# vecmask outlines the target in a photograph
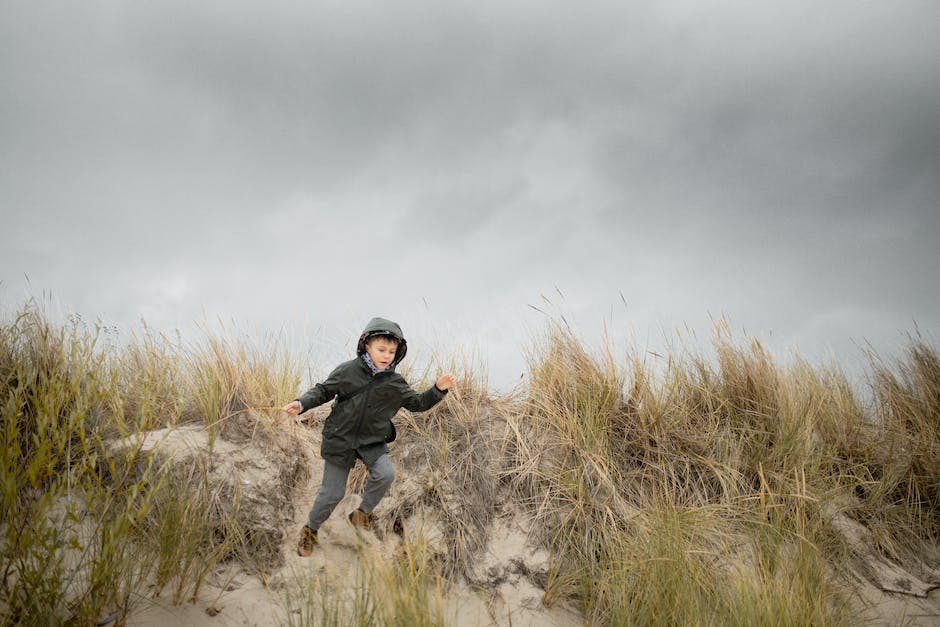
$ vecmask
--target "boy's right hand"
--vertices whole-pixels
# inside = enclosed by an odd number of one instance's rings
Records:
[[[283,407],[282,410],[292,416],[297,416],[302,408],[300,401],[294,400]]]

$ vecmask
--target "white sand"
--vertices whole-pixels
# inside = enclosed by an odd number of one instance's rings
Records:
[[[325,578],[346,587],[346,595],[361,581],[359,553],[364,550],[380,558],[391,558],[401,540],[391,532],[382,540],[372,534],[358,535],[345,521],[346,514],[358,505],[359,496],[348,495],[320,531],[321,546],[308,558],[297,557],[295,545],[320,480],[322,462],[318,459],[319,430],[281,424],[294,446],[306,447],[311,476],[292,496],[293,512],[288,521],[281,521],[286,533],[282,548],[284,565],[269,572],[265,582],[233,565],[225,565],[209,577],[196,602],[174,606],[168,590],[159,598],[143,598],[127,622],[130,626],[199,625],[223,626],[284,624],[288,618],[284,592],[299,582]],[[535,582],[548,571],[548,553],[530,544],[527,518],[507,506],[506,511],[490,525],[487,550],[476,561],[470,581],[449,587],[441,602],[446,623],[460,627],[487,625],[560,627],[585,624],[581,616],[570,604],[558,603],[549,608],[542,604],[543,591]],[[878,625],[940,625],[940,592],[934,585],[860,551],[860,568],[869,570],[867,578],[860,573],[853,605],[861,620]],[[273,439],[258,450],[253,441],[235,444],[217,439],[213,451],[217,471],[250,492],[276,490],[275,465],[268,458],[273,446],[283,446]],[[207,449],[205,433],[195,426],[147,434],[147,447],[162,439],[165,453],[180,454]],[[443,537],[428,512],[419,511],[405,524],[410,537],[420,534],[441,552]],[[380,507],[394,507],[394,500],[416,489],[406,473],[400,472],[395,486]],[[863,546],[865,531],[847,519],[837,519],[847,537]],[[940,581],[940,572],[930,581]]]

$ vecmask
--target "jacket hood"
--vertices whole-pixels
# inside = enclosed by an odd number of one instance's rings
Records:
[[[398,365],[404,358],[407,352],[407,344],[400,326],[395,322],[379,317],[375,317],[369,321],[365,328],[360,336],[357,347],[357,355],[361,356],[366,352],[365,343],[368,338],[375,335],[388,335],[392,336],[398,340],[399,344],[394,361],[392,362],[391,367]]]

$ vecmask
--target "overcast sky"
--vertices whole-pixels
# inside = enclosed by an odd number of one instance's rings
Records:
[[[940,2],[930,0],[558,2],[452,1],[214,2],[36,2],[0,0],[0,302],[6,312],[48,292],[62,308],[133,332],[142,316],[152,327],[190,334],[199,321],[230,320],[254,335],[286,329],[328,366],[349,354],[360,328],[375,314],[400,321],[415,353],[468,347],[482,354],[497,386],[516,379],[523,368],[523,352],[545,320],[530,304],[566,319],[590,344],[607,328],[616,341],[658,351],[686,324],[706,346],[713,318],[725,313],[736,330],[763,339],[776,351],[857,361],[865,341],[889,355],[916,326],[932,338],[940,326],[940,36]]]

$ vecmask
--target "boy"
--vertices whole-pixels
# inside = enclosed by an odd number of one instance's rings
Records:
[[[331,411],[324,423],[322,433],[321,456],[324,460],[323,480],[306,524],[302,529],[298,545],[298,554],[307,557],[318,543],[317,531],[345,495],[348,476],[357,459],[361,459],[370,472],[359,508],[349,514],[348,520],[355,528],[370,529],[375,507],[385,494],[394,479],[395,471],[388,455],[387,443],[395,440],[395,429],[391,419],[402,406],[413,412],[427,411],[441,401],[455,382],[455,376],[449,373],[440,377],[434,386],[420,395],[394,370],[406,355],[407,345],[399,325],[383,318],[372,318],[360,336],[357,347],[357,358],[340,364],[327,378],[284,407],[284,411],[293,416],[336,398]]]

